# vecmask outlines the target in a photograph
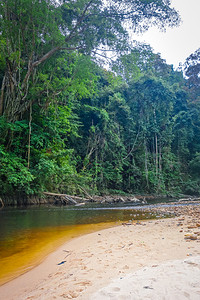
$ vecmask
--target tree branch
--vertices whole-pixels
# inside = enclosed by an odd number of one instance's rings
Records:
[[[134,150],[136,144],[140,131],[138,131],[137,135],[134,142],[132,147],[128,154],[121,160],[123,160],[127,159],[131,154]]]
[[[84,10],[82,14],[77,22],[75,26],[72,30],[69,35],[65,40],[66,43],[71,40],[72,37],[74,33],[78,28],[79,25],[81,24],[85,17],[85,15],[87,11],[91,4],[92,4],[93,0],[89,1]]]
[[[3,112],[3,106],[4,100],[4,96],[5,82],[6,76],[5,74],[2,82],[1,92],[0,103],[0,116],[2,116]]]

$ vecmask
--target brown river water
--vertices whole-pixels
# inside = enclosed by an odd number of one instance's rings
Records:
[[[26,272],[38,264],[50,253],[62,244],[67,241],[78,236],[114,226],[119,225],[125,221],[132,221],[148,219],[152,219],[158,217],[163,217],[147,211],[147,208],[127,206],[100,206],[92,204],[81,207],[73,207],[37,206],[22,208],[5,208],[0,211],[0,285]]]

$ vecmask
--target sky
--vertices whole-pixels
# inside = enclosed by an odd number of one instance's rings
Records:
[[[155,28],[151,28],[145,33],[141,36],[134,37],[136,40],[150,44],[156,53],[160,53],[162,58],[165,59],[168,64],[173,64],[176,69],[180,62],[184,63],[185,59],[192,53],[196,51],[200,46],[200,0],[171,0],[171,6],[178,10],[181,16],[182,22],[179,27],[167,28],[166,32],[161,32]]]

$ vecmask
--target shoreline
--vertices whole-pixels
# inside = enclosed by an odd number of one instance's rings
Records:
[[[34,242],[36,240],[35,246],[31,245],[29,249],[27,249],[27,254],[25,258],[25,251],[17,252],[7,258],[2,258],[0,265],[1,274],[0,275],[0,287],[5,284],[17,278],[30,271],[42,263],[49,255],[55,251],[64,244],[76,238],[90,233],[109,228],[116,226],[116,222],[108,222],[106,223],[102,223],[88,224],[61,226],[62,230],[58,232],[50,227],[49,232],[45,229],[46,230],[40,232],[40,240],[37,244],[37,240],[34,235],[31,236]]]
[[[160,266],[171,261],[182,260],[193,258],[200,256],[200,207],[197,205],[172,208],[176,210],[177,217],[168,219],[148,220],[127,225],[128,223],[81,236],[65,243],[52,253],[39,265],[30,271],[11,281],[5,284],[0,287],[0,299],[15,300],[25,300],[41,299],[45,300],[58,299],[75,299],[88,300],[95,293],[109,284],[115,279],[119,279],[131,273],[138,272],[145,267]],[[161,209],[164,210],[170,211],[169,207]]]

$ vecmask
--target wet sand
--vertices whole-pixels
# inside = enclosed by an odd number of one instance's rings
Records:
[[[176,217],[172,218],[132,223],[124,223],[116,227],[99,231],[76,238],[64,244],[54,252],[49,255],[41,264],[25,274],[0,287],[0,299],[12,300],[27,300],[40,299],[44,300],[59,299],[79,299],[84,300],[93,299],[97,300],[112,299],[178,299],[200,299],[200,205],[189,205],[184,207],[158,208],[162,212],[175,212]]]

